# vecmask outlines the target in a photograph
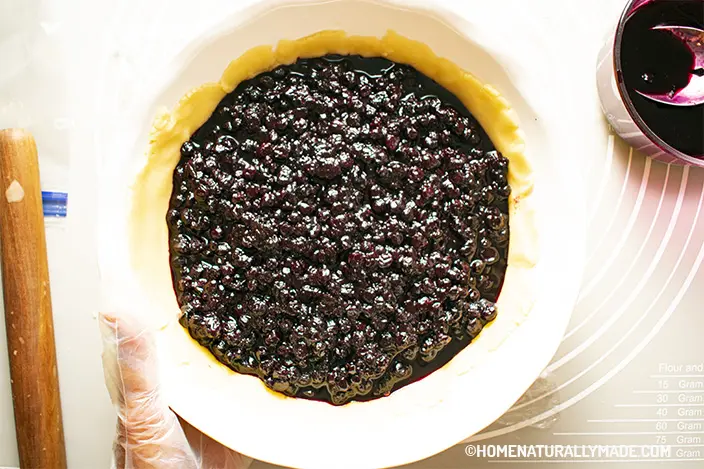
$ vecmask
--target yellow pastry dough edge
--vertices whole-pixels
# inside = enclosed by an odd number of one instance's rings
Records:
[[[220,375],[237,375],[212,357],[208,350],[198,345],[176,321],[179,311],[171,281],[166,214],[172,189],[172,175],[180,157],[180,147],[210,116],[220,101],[241,82],[283,64],[289,64],[300,58],[319,57],[328,54],[354,54],[385,57],[395,62],[411,65],[456,95],[481,124],[498,150],[509,159],[509,180],[512,190],[509,206],[510,240],[508,265],[504,285],[497,305],[499,312],[497,319],[485,328],[480,337],[462,351],[448,364],[425,379],[398,391],[386,398],[366,403],[352,403],[342,407],[356,407],[386,401],[398,404],[387,407],[403,414],[409,399],[425,407],[437,404],[429,396],[442,394],[442,388],[452,385],[452,376],[462,376],[483,361],[483,355],[496,349],[528,315],[534,304],[533,274],[538,258],[538,241],[533,204],[533,183],[531,167],[524,153],[525,144],[516,113],[499,93],[450,61],[435,55],[427,45],[388,31],[383,37],[351,36],[342,31],[323,31],[295,40],[281,40],[276,47],[262,46],[252,48],[230,63],[218,82],[208,83],[194,89],[184,96],[171,111],[164,110],[155,118],[151,132],[146,164],[138,175],[132,188],[132,206],[129,223],[130,261],[141,287],[148,295],[152,312],[166,321],[165,331],[170,347],[170,360],[181,368],[203,366],[221,369]],[[274,397],[291,401],[270,391],[258,380],[251,378],[247,394],[259,393],[258,400]],[[204,380],[211,371],[190,370]],[[424,392],[412,392],[422,387]]]

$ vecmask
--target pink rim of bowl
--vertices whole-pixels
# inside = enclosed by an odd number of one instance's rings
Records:
[[[629,0],[616,26],[609,35],[598,56],[597,69],[597,88],[602,110],[611,126],[617,134],[636,150],[656,160],[666,163],[704,167],[704,158],[698,158],[684,153],[674,148],[652,132],[637,112],[627,92],[621,75],[620,58],[620,53],[623,30],[626,20],[635,10],[648,3],[666,0]]]

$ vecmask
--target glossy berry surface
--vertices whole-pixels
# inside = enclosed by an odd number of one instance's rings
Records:
[[[475,119],[451,93],[410,67],[375,58],[329,56],[299,61],[245,81],[221,101],[211,118],[181,147],[181,159],[174,172],[168,219],[173,283],[182,312],[181,322],[195,339],[231,369],[260,377],[270,388],[288,395],[336,403],[377,398],[423,377],[448,362],[497,316],[495,302],[504,279],[509,238],[507,160],[499,154]]]

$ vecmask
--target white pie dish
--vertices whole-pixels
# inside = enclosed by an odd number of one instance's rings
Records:
[[[512,62],[508,47],[491,28],[465,24],[449,14],[379,2],[344,0],[327,2],[265,3],[237,14],[191,44],[158,81],[156,92],[147,94],[137,119],[130,123],[124,151],[132,157],[128,162],[116,161],[105,181],[101,213],[111,215],[101,220],[101,266],[114,297],[129,297],[129,306],[153,318],[153,324],[168,331],[179,325],[161,315],[159,304],[137,280],[128,261],[130,248],[127,238],[131,186],[136,171],[143,165],[151,124],[160,107],[174,105],[188,90],[217,79],[230,61],[252,47],[300,37],[324,29],[341,29],[348,33],[381,36],[388,28],[429,45],[438,55],[446,57],[502,92],[519,117],[536,180],[535,195],[540,253],[532,308],[526,318],[497,324],[477,339],[477,360],[473,367],[444,380],[442,384],[430,377],[382,399],[349,407],[346,412],[322,403],[273,397],[266,401],[247,398],[261,393],[262,385],[255,377],[230,376],[204,354],[181,353],[185,342],[173,343],[169,337],[160,338],[165,389],[170,406],[189,422],[223,444],[255,458],[292,467],[385,467],[407,463],[435,454],[486,427],[510,407],[539,374],[557,349],[574,304],[583,266],[583,225],[578,175],[571,174],[573,154],[562,153],[568,133],[551,96],[548,104],[542,72],[512,74],[493,56]]]

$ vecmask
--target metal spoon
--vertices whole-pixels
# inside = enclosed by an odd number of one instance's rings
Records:
[[[666,104],[678,106],[694,106],[704,103],[704,30],[692,27],[664,25],[660,25],[652,28],[654,30],[666,30],[684,42],[692,52],[695,58],[694,70],[691,71],[691,77],[688,85],[678,91],[664,94],[650,94],[635,90],[643,96],[654,101]]]

